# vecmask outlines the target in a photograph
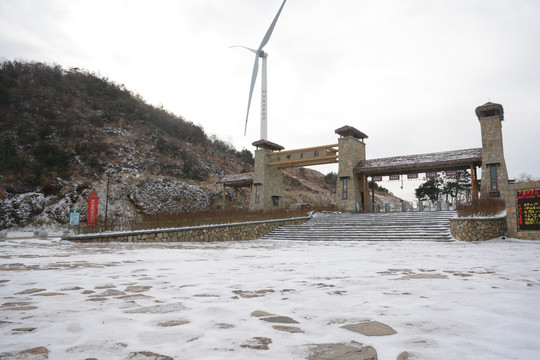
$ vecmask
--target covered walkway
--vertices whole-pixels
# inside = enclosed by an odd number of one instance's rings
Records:
[[[354,168],[354,173],[361,178],[364,185],[364,189],[367,189],[367,176],[371,177],[373,183],[374,177],[381,176],[412,174],[459,170],[470,170],[471,174],[472,193],[473,199],[477,197],[477,176],[476,167],[481,167],[482,163],[482,148],[469,149],[432,153],[365,160],[360,161]],[[363,206],[363,212],[367,211],[367,191],[364,191],[362,200]],[[372,206],[374,206],[374,192],[372,189]]]

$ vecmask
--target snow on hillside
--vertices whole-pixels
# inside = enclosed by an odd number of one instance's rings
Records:
[[[322,242],[254,241],[219,243],[75,245],[55,239],[39,241],[24,233],[9,233],[7,240],[0,242],[0,293],[2,297],[0,327],[1,359],[25,358],[76,359],[156,359],[157,354],[177,359],[324,359],[313,354],[320,344],[370,345],[376,350],[379,360],[394,360],[405,351],[411,359],[508,359],[531,360],[540,358],[540,242],[499,239],[482,243],[390,242]],[[398,333],[385,336],[368,336],[349,330],[369,321],[386,324]]]

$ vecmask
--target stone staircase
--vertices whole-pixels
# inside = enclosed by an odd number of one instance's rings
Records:
[[[282,226],[264,236],[262,240],[287,240],[310,241],[400,241],[404,240],[415,241],[453,241],[449,228],[449,219],[455,216],[455,211],[439,211],[435,212],[407,212],[385,213],[338,213],[316,214],[312,219],[301,225]]]

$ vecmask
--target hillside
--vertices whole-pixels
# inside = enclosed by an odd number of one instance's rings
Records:
[[[96,191],[100,197],[99,214],[104,214],[107,189],[109,194],[107,208],[109,221],[124,221],[137,218],[138,214],[152,214],[202,211],[222,208],[222,188],[218,181],[223,175],[253,171],[253,157],[251,151],[244,149],[239,151],[216,137],[208,137],[202,127],[160,108],[148,104],[138,95],[131,92],[123,86],[89,72],[77,69],[66,69],[41,63],[4,61],[0,66],[0,185],[8,196],[8,200],[0,200],[0,228],[34,226],[63,226],[68,222],[69,210],[79,209],[84,219],[89,191]],[[303,203],[313,206],[330,206],[334,197],[335,187],[324,182],[324,174],[308,169],[292,169],[285,172],[286,204]],[[244,207],[248,206],[248,191],[240,191],[237,197],[233,197],[234,190],[227,190],[228,206]]]
[[[9,197],[0,202],[0,228],[46,224],[51,222],[65,225],[70,209],[84,209],[90,190],[97,191],[101,200],[99,205],[101,214],[109,182],[109,196],[108,213],[111,218],[132,218],[140,214],[206,210],[221,206],[222,190],[217,181],[226,174],[252,171],[253,158],[250,150],[239,151],[215,137],[207,137],[203,128],[165,110],[145,103],[143,99],[122,86],[88,72],[77,69],[65,69],[40,63],[2,62],[0,67],[0,185]]]

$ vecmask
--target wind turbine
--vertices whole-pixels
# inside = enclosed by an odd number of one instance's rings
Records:
[[[254,88],[257,77],[260,57],[262,60],[262,68],[261,91],[261,112],[260,135],[262,140],[267,140],[267,58],[268,54],[263,51],[264,46],[268,43],[281,12],[285,4],[286,0],[284,0],[271,24],[257,50],[243,46],[230,46],[233,47],[241,47],[255,53],[255,58],[251,82],[246,116],[244,136],[246,135],[247,129],[247,125],[251,101]]]

